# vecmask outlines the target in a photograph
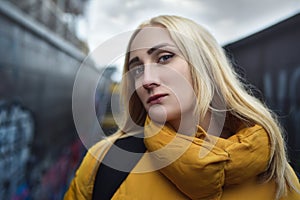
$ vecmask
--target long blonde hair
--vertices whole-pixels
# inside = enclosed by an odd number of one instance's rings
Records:
[[[264,178],[265,182],[275,178],[277,188],[276,199],[284,195],[289,187],[296,188],[293,184],[291,177],[292,171],[288,166],[285,144],[282,134],[282,130],[278,122],[274,113],[270,110],[260,101],[246,91],[245,87],[241,82],[238,75],[234,70],[227,58],[224,51],[211,34],[202,27],[194,22],[188,19],[176,16],[164,16],[166,15],[153,18],[139,26],[137,30],[132,36],[126,53],[123,73],[128,72],[129,52],[131,43],[140,29],[146,26],[152,26],[159,25],[168,29],[171,37],[181,52],[186,61],[190,63],[191,73],[193,80],[193,86],[197,99],[197,110],[200,114],[200,119],[203,119],[205,114],[210,109],[210,105],[216,92],[224,99],[226,106],[234,116],[244,121],[246,120],[263,126],[270,138],[270,159],[268,168]],[[124,102],[129,102],[128,111],[125,115],[124,126],[120,129],[124,132],[129,132],[133,130],[132,121],[136,124],[142,127],[144,123],[147,114],[135,91],[131,96],[128,91],[134,87],[133,83],[128,79],[124,78],[122,81],[121,97],[124,97]],[[183,38],[181,35],[188,36]],[[193,41],[192,45],[190,41]]]

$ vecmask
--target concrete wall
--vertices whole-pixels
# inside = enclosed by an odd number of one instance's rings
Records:
[[[41,193],[40,189],[42,177],[53,164],[56,159],[66,151],[69,151],[68,147],[78,139],[73,120],[72,113],[72,92],[75,75],[85,56],[82,52],[69,43],[58,37],[49,30],[32,20],[10,4],[5,2],[0,2],[0,9],[0,101],[0,169],[1,173],[0,178],[0,199],[10,199],[15,193],[18,187],[24,182],[30,184],[32,195]],[[92,62],[90,67],[93,68]]]

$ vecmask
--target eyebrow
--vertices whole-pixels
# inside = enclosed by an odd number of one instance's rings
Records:
[[[157,50],[163,47],[168,46],[175,47],[175,46],[168,43],[161,43],[163,44],[159,44],[151,48],[147,51],[147,54],[150,55]],[[128,66],[130,69],[130,65],[131,65],[136,62],[139,62],[139,58],[137,57],[135,57],[129,61]]]
[[[151,48],[147,51],[147,54],[151,55],[152,53],[162,47],[167,46],[173,46],[175,45],[171,45],[167,43],[161,43],[163,44],[159,44]]]

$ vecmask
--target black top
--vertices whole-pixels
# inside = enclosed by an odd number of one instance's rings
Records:
[[[140,134],[136,136],[130,136],[125,138],[117,139],[105,156],[99,167],[96,175],[95,180],[92,198],[94,200],[107,200],[111,199],[116,191],[127,177],[129,173],[135,166],[142,156],[146,149],[143,140],[143,134]],[[111,166],[114,166],[114,168],[110,167]],[[105,164],[109,164],[110,166],[107,165]]]

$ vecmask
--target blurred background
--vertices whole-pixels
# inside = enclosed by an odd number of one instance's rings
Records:
[[[156,0],[152,1],[122,0],[99,1],[89,0],[0,0],[0,166],[0,199],[26,200],[33,199],[58,200],[62,198],[86,150],[78,135],[74,124],[72,112],[72,91],[77,71],[82,65],[89,70],[91,77],[101,73],[104,77],[99,80],[95,96],[95,109],[98,120],[107,135],[111,134],[116,128],[111,109],[111,102],[118,100],[118,85],[122,62],[104,63],[92,53],[101,43],[122,32],[132,30],[143,20],[159,14],[172,14],[181,15],[192,19],[203,25],[214,35],[227,52],[237,70],[253,85],[252,91],[279,115],[279,119],[284,127],[291,164],[299,176],[300,170],[300,27],[300,0],[262,0],[256,3],[243,0],[222,1],[218,0],[205,1],[187,0]]]

